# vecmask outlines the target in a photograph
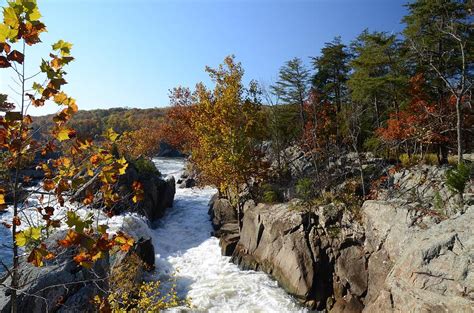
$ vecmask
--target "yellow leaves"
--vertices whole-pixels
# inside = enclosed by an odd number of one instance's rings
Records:
[[[21,247],[26,245],[27,243],[27,238],[24,233],[25,232],[20,232],[16,234],[15,237],[16,244]]]
[[[41,227],[31,227],[16,233],[15,236],[15,241],[17,245],[21,247],[26,245],[27,244],[31,241],[36,241],[40,239],[41,237]]]
[[[68,56],[70,55],[70,51],[72,47],[72,44],[64,41],[63,40],[59,40],[59,41],[52,45],[52,49],[55,50],[60,51],[61,55],[64,56]]]
[[[70,229],[64,239],[58,241],[58,244],[64,247],[70,247],[79,243],[80,241],[80,234],[75,231],[71,229]]]
[[[117,139],[119,135],[111,128],[110,128],[108,129],[107,130],[105,136],[107,137],[105,138],[111,141],[111,142],[115,142]]]
[[[67,127],[60,127],[55,133],[55,138],[62,142],[63,141],[71,139],[71,138],[75,137],[75,132],[74,130]]]
[[[134,239],[130,237],[129,237],[122,232],[119,231],[114,237],[115,244],[116,243],[120,245],[120,250],[127,252],[134,244]]]
[[[6,203],[5,200],[5,196],[4,191],[5,193],[4,189],[0,189],[0,206],[4,205]]]
[[[56,102],[58,104],[63,104],[67,101],[68,97],[64,92],[60,92],[54,96],[54,102]]]
[[[3,9],[4,21],[5,24],[10,27],[14,29],[17,29],[19,25],[19,19],[15,10],[13,7],[7,7]]]

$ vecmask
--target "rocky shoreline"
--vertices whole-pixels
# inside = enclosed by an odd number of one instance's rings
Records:
[[[411,312],[472,312],[474,308],[474,236],[471,224],[474,219],[474,201],[472,183],[468,189],[465,205],[461,208],[456,206],[442,182],[445,170],[426,166],[394,173],[388,187],[381,192],[377,199],[365,201],[358,212],[353,212],[342,206],[332,203],[307,210],[298,200],[277,204],[255,204],[254,200],[247,201],[244,206],[244,214],[240,234],[237,224],[236,212],[227,199],[212,198],[209,211],[215,231],[214,235],[220,238],[222,252],[243,269],[261,270],[272,276],[284,289],[310,308],[335,312],[402,312],[410,308]],[[443,195],[443,212],[428,211],[422,207],[423,202],[433,200],[438,193]]]
[[[47,238],[45,243],[58,257],[48,262],[42,267],[36,267],[25,260],[21,261],[19,270],[21,289],[18,304],[18,312],[97,312],[96,308],[92,301],[95,295],[102,295],[108,287],[110,278],[115,275],[116,271],[121,271],[128,266],[132,258],[138,257],[139,261],[135,262],[139,268],[127,274],[127,279],[138,282],[142,281],[144,273],[153,269],[155,262],[155,253],[150,234],[148,224],[162,217],[168,208],[172,207],[176,189],[174,177],[163,178],[158,171],[151,173],[142,173],[137,167],[130,163],[125,174],[120,178],[118,189],[123,196],[123,201],[113,209],[115,214],[124,214],[115,223],[113,231],[122,231],[134,239],[135,245],[127,252],[120,251],[114,254],[108,255],[96,262],[92,268],[82,267],[71,259],[75,254],[74,248],[64,248],[58,245],[58,240],[63,239],[66,235],[65,231],[60,230],[52,234]],[[139,180],[144,186],[144,200],[136,205],[130,198],[130,182]],[[8,288],[0,286],[0,313],[10,312],[10,300]],[[6,286],[11,285],[9,277],[2,283]]]

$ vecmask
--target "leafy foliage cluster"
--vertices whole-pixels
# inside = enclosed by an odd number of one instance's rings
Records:
[[[119,177],[124,174],[128,166],[127,161],[113,153],[113,148],[118,140],[118,134],[111,129],[106,130],[99,145],[88,139],[78,138],[76,130],[71,125],[72,117],[78,110],[76,101],[65,93],[62,87],[67,84],[65,67],[74,60],[71,54],[72,44],[61,40],[53,44],[49,58],[41,61],[38,75],[27,76],[25,69],[27,47],[33,46],[41,42],[40,35],[46,31],[46,26],[40,21],[41,15],[35,0],[9,0],[3,10],[3,21],[0,25],[0,68],[13,71],[20,87],[18,106],[12,106],[3,95],[1,109],[6,112],[0,118],[0,145],[4,178],[0,182],[0,210],[5,210],[9,201],[12,218],[10,222],[5,222],[0,226],[11,229],[13,235],[11,245],[13,254],[12,267],[6,274],[12,279],[10,289],[12,312],[16,312],[19,281],[20,256],[25,252],[29,262],[36,266],[41,266],[57,257],[52,247],[47,246],[45,239],[57,228],[67,228],[67,235],[56,243],[65,248],[74,248],[73,262],[90,269],[94,262],[117,250],[128,251],[135,241],[122,232],[110,233],[107,224],[99,223],[98,217],[106,210],[110,210],[120,199],[115,187]],[[31,106],[42,107],[50,103],[60,108],[58,113],[53,116],[48,128],[50,135],[42,144],[33,138],[33,121],[27,110]],[[39,153],[45,157],[56,150],[62,152],[37,165],[38,170],[44,171],[44,178],[36,189],[26,191],[24,187],[32,178],[21,174],[25,161]],[[33,209],[26,200],[34,194],[41,194]],[[134,199],[138,201],[142,191],[136,183]],[[82,215],[78,213],[80,208],[87,208],[89,213]],[[42,83],[30,82],[35,77],[43,78]],[[28,212],[36,210],[35,218]]]

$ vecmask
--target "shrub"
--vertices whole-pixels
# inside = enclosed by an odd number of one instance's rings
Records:
[[[399,159],[403,167],[410,167],[419,163],[420,161],[420,156],[418,155],[413,155],[409,156],[408,154],[404,153],[399,156]]]
[[[275,203],[282,202],[283,200],[283,196],[279,190],[272,185],[270,184],[263,184],[261,188],[261,201],[264,203]]]
[[[146,177],[150,177],[154,175],[156,175],[160,176],[161,174],[154,164],[150,159],[142,157],[141,157],[131,162],[136,168],[139,174],[144,176]]]
[[[446,183],[449,189],[453,192],[455,192],[462,196],[464,192],[467,183],[470,178],[471,170],[472,170],[472,166],[462,162],[457,165],[457,167],[449,170],[446,175]]]
[[[313,182],[310,178],[302,178],[297,181],[296,186],[296,192],[297,196],[301,198],[304,201],[309,201],[313,198],[315,193],[314,189]]]
[[[132,254],[119,266],[115,268],[110,276],[108,293],[105,297],[95,296],[94,302],[100,312],[157,312],[174,307],[182,305],[190,306],[189,301],[180,299],[177,294],[176,289],[176,283],[172,284],[171,288],[163,288],[161,281],[141,282],[136,279],[142,277],[141,273],[145,266],[142,261],[136,254]]]
[[[366,139],[363,145],[366,150],[373,153],[375,157],[376,156],[380,156],[382,149],[382,143],[378,137],[371,137]]]
[[[435,166],[439,164],[437,155],[432,153],[431,153],[424,155],[423,161],[425,164]]]

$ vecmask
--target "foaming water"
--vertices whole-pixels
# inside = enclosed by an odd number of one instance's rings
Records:
[[[218,239],[210,236],[212,229],[208,214],[208,202],[216,190],[212,188],[195,188],[185,189],[177,188],[174,205],[155,225],[152,235],[156,253],[156,266],[158,271],[156,278],[165,280],[174,272],[176,276],[178,295],[191,298],[193,308],[188,310],[195,312],[306,312],[296,302],[267,275],[261,272],[240,270],[236,265],[230,262],[230,258],[221,255]],[[156,158],[154,161],[159,170],[165,175],[179,175],[184,167],[184,159]],[[170,311],[183,311],[180,307]]]

